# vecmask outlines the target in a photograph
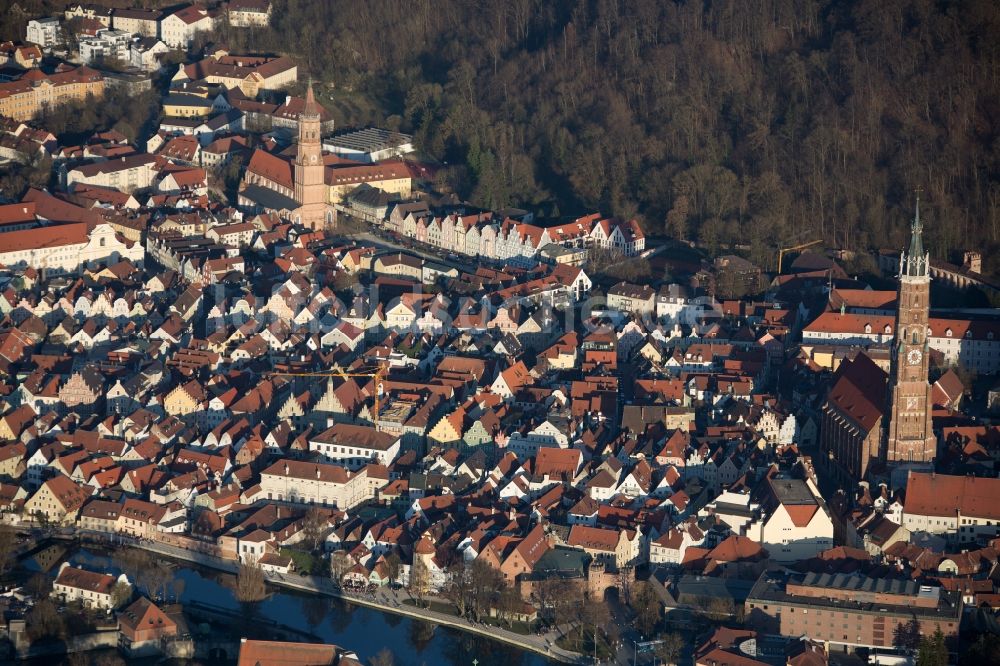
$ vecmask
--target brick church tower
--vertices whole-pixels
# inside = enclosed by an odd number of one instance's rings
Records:
[[[885,459],[889,468],[893,469],[893,486],[900,474],[905,484],[906,469],[930,469],[936,456],[937,440],[932,429],[932,390],[928,380],[928,329],[930,290],[929,255],[923,249],[918,197],[915,217],[912,223],[909,252],[901,253],[894,349],[891,358],[891,367],[889,384],[891,415],[888,427]]]
[[[304,108],[298,119],[298,138],[297,151],[294,163],[294,199],[300,206],[294,213],[293,219],[306,226],[315,229],[334,226],[335,214],[333,208],[327,204],[325,177],[325,167],[322,155],[320,109],[315,100],[311,80],[306,95]]]

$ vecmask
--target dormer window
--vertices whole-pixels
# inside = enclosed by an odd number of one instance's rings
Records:
[[[965,334],[965,338],[967,339],[971,339],[972,337],[971,330],[967,330]]]
[[[864,331],[866,334],[870,334],[872,331],[872,326],[869,324],[865,324]]]
[[[947,337],[953,337],[953,332],[951,328],[947,328],[945,331],[946,338]]]
[[[890,325],[886,325],[884,328],[884,333],[886,334],[890,334],[892,333],[892,329]]]

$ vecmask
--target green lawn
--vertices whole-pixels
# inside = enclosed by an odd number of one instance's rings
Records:
[[[316,575],[324,574],[324,562],[322,558],[306,551],[294,548],[281,548],[279,552],[292,558],[296,571],[310,573]]]

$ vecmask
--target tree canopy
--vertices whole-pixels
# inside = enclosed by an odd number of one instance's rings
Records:
[[[637,215],[647,228],[717,245],[734,243],[774,245],[815,238],[848,250],[903,245],[917,187],[922,187],[929,247],[943,258],[959,248],[1000,244],[1000,175],[997,108],[1000,61],[1000,12],[993,0],[756,0],[722,3],[599,0],[585,1],[474,3],[452,0],[435,3],[276,0],[273,27],[263,30],[227,30],[222,36],[231,46],[286,52],[300,59],[312,75],[351,95],[375,100],[379,112],[343,112],[338,122],[379,122],[413,132],[419,149],[446,164],[443,181],[458,193],[488,206],[524,205],[571,214],[597,210],[622,216]],[[326,88],[324,102],[338,107]]]

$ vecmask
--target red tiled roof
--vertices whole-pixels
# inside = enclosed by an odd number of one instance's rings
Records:
[[[333,167],[328,166],[325,170],[325,181],[327,185],[339,185],[360,183],[392,179],[410,178],[410,174],[404,162],[398,161],[389,161],[370,165]]]
[[[564,475],[571,478],[575,475],[582,461],[582,453],[576,449],[564,449],[545,447],[539,449],[536,455],[535,474],[546,475],[553,477]]]
[[[1000,519],[1000,479],[911,472],[908,479],[904,503],[904,513],[910,515],[936,516],[949,517],[960,514],[964,516],[988,519]]]
[[[145,597],[141,597],[117,615],[119,623],[133,632],[140,629],[145,630],[153,628],[161,629],[168,633],[172,630],[176,632],[176,623],[151,601]]]
[[[841,306],[859,308],[892,310],[896,309],[896,291],[881,291],[861,289],[843,289],[837,288],[830,294],[829,305],[830,310],[839,310]]]
[[[60,571],[55,584],[94,592],[109,595],[117,579],[112,575],[93,572],[70,566],[64,566]]]
[[[860,352],[853,361],[845,360],[837,370],[837,378],[830,391],[828,399],[841,413],[856,421],[866,432],[870,432],[884,414],[887,374],[866,355]]]
[[[250,173],[255,174],[289,189],[293,188],[293,171],[291,161],[284,158],[259,149],[254,151],[247,168]]]
[[[46,81],[53,86],[101,81],[103,77],[100,73],[85,66],[49,75],[34,68],[17,80],[0,84],[0,98],[8,97],[12,95],[22,94],[31,90],[37,81]]]
[[[614,552],[620,539],[620,534],[619,530],[614,530],[591,527],[584,525],[576,524],[571,527],[566,544],[587,549]]]
[[[35,204],[32,202],[23,202],[4,205],[0,206],[0,224],[32,222],[35,220]]]
[[[764,555],[763,549],[759,543],[746,537],[736,535],[732,535],[722,542],[708,553],[707,559],[714,561],[725,562],[733,562],[748,559],[756,559]]]
[[[336,646],[331,645],[252,640],[243,639],[241,643],[239,657],[237,666],[330,666],[335,663],[337,652]]]

